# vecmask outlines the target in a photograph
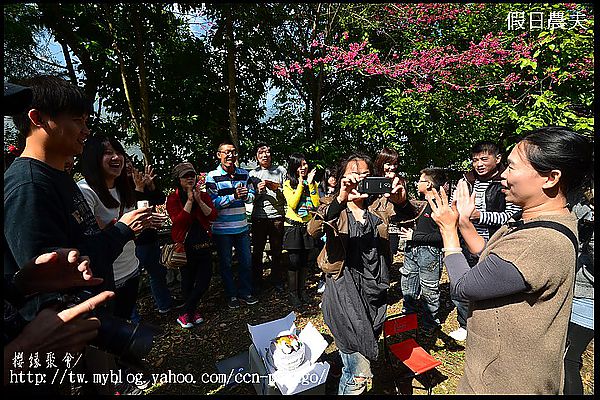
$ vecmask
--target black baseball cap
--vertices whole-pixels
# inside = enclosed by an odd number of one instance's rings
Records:
[[[26,110],[31,104],[33,97],[33,93],[31,88],[5,82],[4,84],[3,115],[8,116],[18,114]]]

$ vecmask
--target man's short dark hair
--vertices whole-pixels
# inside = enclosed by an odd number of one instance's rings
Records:
[[[489,141],[481,141],[474,144],[471,149],[471,154],[472,156],[483,152],[496,156],[500,154],[500,149],[496,143]]]
[[[439,168],[434,167],[432,168],[426,168],[421,170],[420,173],[428,177],[434,188],[439,191],[441,186],[448,182],[448,176],[446,170]]]
[[[256,154],[260,148],[265,147],[269,147],[270,149],[270,145],[265,142],[259,142],[254,148],[254,154]]]
[[[229,145],[235,146],[231,140],[229,139],[223,139],[219,144],[217,149],[219,150],[222,146]]]
[[[13,122],[19,131],[24,137],[28,136],[30,129],[30,122],[28,114],[29,110],[35,109],[52,117],[56,117],[61,114],[65,114],[75,116],[80,116],[86,114],[91,115],[93,112],[93,101],[89,99],[81,88],[57,76],[45,75],[41,75],[19,82],[19,84],[30,87],[33,95],[30,107],[26,110],[13,116]]]

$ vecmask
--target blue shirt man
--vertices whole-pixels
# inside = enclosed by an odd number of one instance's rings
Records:
[[[259,302],[252,295],[251,249],[249,232],[246,216],[245,203],[253,203],[255,195],[254,190],[249,183],[249,176],[248,172],[235,166],[238,154],[234,145],[228,142],[219,144],[217,154],[220,164],[217,169],[208,173],[206,180],[206,187],[218,212],[218,215],[212,226],[213,239],[217,247],[221,277],[224,283],[229,308],[239,308],[239,300],[247,304],[255,304]],[[239,264],[239,292],[235,285],[231,268],[233,246],[235,248]]]

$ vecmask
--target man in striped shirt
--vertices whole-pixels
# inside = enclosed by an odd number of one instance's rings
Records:
[[[471,150],[472,170],[465,174],[462,180],[466,180],[470,187],[471,193],[475,192],[475,210],[470,217],[479,235],[487,241],[499,227],[507,222],[513,214],[520,211],[520,207],[506,201],[501,189],[501,175],[505,168],[501,161],[500,149],[494,142],[483,141],[474,144]],[[466,339],[466,326],[468,311],[468,303],[457,299],[452,299],[457,308],[457,317],[460,327],[449,335],[455,339],[461,341]],[[478,255],[470,254],[464,245],[463,250],[471,268],[478,262]]]
[[[255,196],[254,190],[249,183],[249,175],[247,171],[235,166],[237,159],[237,150],[231,142],[224,142],[219,145],[217,154],[220,164],[217,169],[208,173],[206,180],[206,187],[218,212],[217,219],[213,222],[212,229],[213,239],[217,247],[221,275],[228,301],[229,308],[238,308],[241,301],[247,304],[255,304],[259,301],[252,295],[251,249],[248,223],[247,225],[245,203],[252,203]],[[231,268],[232,254],[232,247],[235,247],[237,257],[239,264],[239,292],[235,285]]]

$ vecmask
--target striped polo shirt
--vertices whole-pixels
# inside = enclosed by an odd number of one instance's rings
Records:
[[[247,171],[237,167],[233,176],[230,175],[219,165],[216,170],[209,172],[206,178],[206,188],[217,210],[218,214],[217,218],[212,225],[212,234],[236,234],[244,232],[248,230],[245,203],[252,203],[255,196],[253,187],[249,183],[249,175]],[[240,184],[248,187],[249,191],[246,201],[234,198],[235,188]]]
[[[500,212],[486,211],[485,193],[489,186],[491,181],[484,181],[476,179],[472,189],[475,193],[475,207],[480,213],[480,217],[478,221],[472,221],[477,232],[486,242],[490,239],[489,228],[491,226],[496,226],[498,227],[504,224],[516,213],[522,209],[520,207],[506,200],[506,206],[504,211]],[[454,200],[455,192],[451,195],[451,202]]]

